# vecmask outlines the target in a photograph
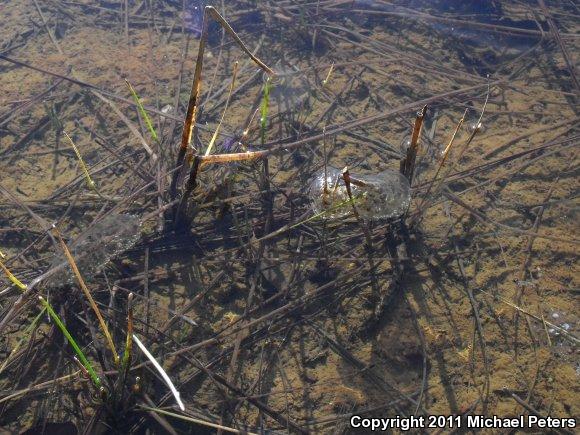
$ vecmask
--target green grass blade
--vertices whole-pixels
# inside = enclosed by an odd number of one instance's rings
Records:
[[[90,363],[82,351],[52,307],[42,296],[39,296],[39,299],[44,308],[46,309],[50,316],[61,331],[67,340],[73,348],[83,366],[87,371],[96,388],[99,389],[101,388],[101,382],[95,371]]]
[[[92,179],[89,172],[88,168],[82,157],[79,150],[67,132],[63,130],[63,133],[68,140],[76,155],[80,165],[86,181],[87,185],[90,189],[94,191],[98,194],[96,187],[96,185]]]
[[[261,116],[260,120],[261,134],[261,140],[262,146],[265,142],[265,138],[267,122],[267,118],[269,106],[269,99],[271,84],[271,79],[269,76],[264,87],[264,92],[261,105]]]
[[[127,332],[125,348],[122,361],[122,368],[124,373],[126,373],[129,367],[132,357],[132,346],[133,324],[133,309],[132,305],[133,301],[133,293],[130,293],[128,297],[128,302],[127,325]]]
[[[144,108],[136,92],[128,80],[124,79],[131,93],[136,104],[137,104],[138,110],[148,129],[152,138],[157,142],[158,141],[158,137],[151,120]]]
[[[22,291],[24,291],[27,289],[27,285],[22,283],[19,279],[15,277],[7,267],[0,261],[0,267],[4,272],[10,281],[17,287]],[[0,256],[3,258],[4,256],[5,255]]]

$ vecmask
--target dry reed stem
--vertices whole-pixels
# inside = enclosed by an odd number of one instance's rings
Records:
[[[420,112],[418,112],[414,125],[410,145],[407,151],[406,157],[400,162],[400,170],[403,175],[408,178],[410,186],[412,183],[416,159],[419,147],[419,139],[423,124],[424,118],[426,113],[427,105],[425,105]]]
[[[78,281],[81,288],[98,319],[101,329],[112,352],[115,365],[119,366],[119,355],[118,355],[111,335],[99,309],[83,279],[73,257],[70,252],[60,233],[56,227],[53,227],[53,232],[56,236],[74,274]]]
[[[197,114],[199,106],[198,101],[201,91],[202,77],[203,57],[208,35],[208,17],[212,18],[222,26],[234,39],[245,53],[263,70],[270,75],[276,74],[249,50],[241,40],[236,33],[226,21],[212,6],[205,6],[202,28],[202,33],[199,46],[191,91],[183,129],[182,136],[175,167],[179,168],[183,165],[186,153],[191,141],[195,134]],[[176,171],[173,176],[170,188],[170,199],[173,200],[176,195],[177,183],[180,171]]]
[[[468,109],[466,109],[462,117],[458,123],[446,148],[444,149],[442,157],[436,172],[431,182],[428,187],[426,192],[423,196],[423,200],[417,208],[419,213],[413,218],[411,222],[413,222],[421,218],[424,210],[428,204],[429,198],[428,199],[429,194],[435,183],[438,179],[439,174],[445,163],[452,147],[454,143],[456,136],[459,130],[464,122]],[[445,181],[445,177],[441,177],[437,186],[436,191],[440,188],[441,184]]]
[[[207,421],[178,414],[160,409],[140,405],[141,408],[146,410],[180,419],[181,420],[186,421],[208,427],[232,433],[241,434],[258,435],[252,432],[243,431],[217,424]]]

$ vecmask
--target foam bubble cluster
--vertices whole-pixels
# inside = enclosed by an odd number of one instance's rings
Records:
[[[398,217],[405,213],[408,208],[411,197],[411,190],[407,178],[398,172],[389,169],[379,173],[371,175],[352,176],[351,189],[354,202],[359,215],[365,219],[385,219]],[[347,192],[346,186],[341,171],[332,167],[327,167],[326,174],[326,183],[324,169],[318,172],[310,184],[308,193],[313,209],[316,214],[322,213],[324,217],[332,219],[343,217],[353,212],[353,208]]]

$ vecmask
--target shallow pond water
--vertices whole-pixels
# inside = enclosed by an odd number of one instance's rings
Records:
[[[578,61],[580,11],[573,1],[438,1],[326,0],[316,1],[38,0],[30,2],[6,1],[0,3],[0,248],[2,265],[25,284],[38,283],[22,293],[5,274],[0,279],[0,426],[15,433],[71,423],[76,429],[103,433],[112,426],[121,433],[159,432],[170,426],[179,433],[202,433],[207,423],[250,432],[353,433],[348,421],[354,412],[369,416],[482,414],[514,417],[530,412],[565,418],[579,415],[577,294],[579,285],[577,216]],[[36,281],[63,260],[48,231],[55,221],[77,260],[118,350],[126,347],[128,294],[132,292],[133,330],[176,385],[191,421],[161,413],[173,404],[167,387],[144,355],[136,351],[123,386],[95,317],[67,268],[46,280]],[[207,3],[222,15],[250,51],[278,74],[270,79],[216,20],[208,22],[196,125],[181,168],[177,162],[202,32],[202,9]],[[48,299],[105,384],[107,403],[79,374],[74,351],[51,320],[39,314],[38,295]],[[426,105],[412,184],[400,174],[400,160],[407,152],[418,114]],[[234,162],[193,164],[214,143],[211,154],[236,153]],[[350,171],[357,217],[341,177],[344,166]],[[65,133],[74,141],[92,183]],[[196,187],[180,207],[187,184]]]

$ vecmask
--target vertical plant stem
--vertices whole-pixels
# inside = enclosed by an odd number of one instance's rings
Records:
[[[200,96],[202,80],[203,57],[208,35],[208,14],[206,8],[204,12],[202,28],[192,86],[182,133],[181,142],[177,158],[175,168],[180,168],[184,163],[187,150],[196,131],[196,121],[198,110],[198,100]],[[177,182],[182,169],[174,171],[170,187],[170,200],[175,199],[177,192]]]
[[[407,177],[411,186],[414,174],[415,164],[419,146],[419,139],[424,119],[426,113],[427,105],[425,105],[420,112],[418,112],[415,122],[412,134],[411,141],[406,157],[401,162],[400,169],[401,173]]]
[[[128,294],[127,309],[127,331],[125,347],[122,364],[123,373],[126,374],[130,365],[132,357],[132,345],[133,323],[133,293]]]

